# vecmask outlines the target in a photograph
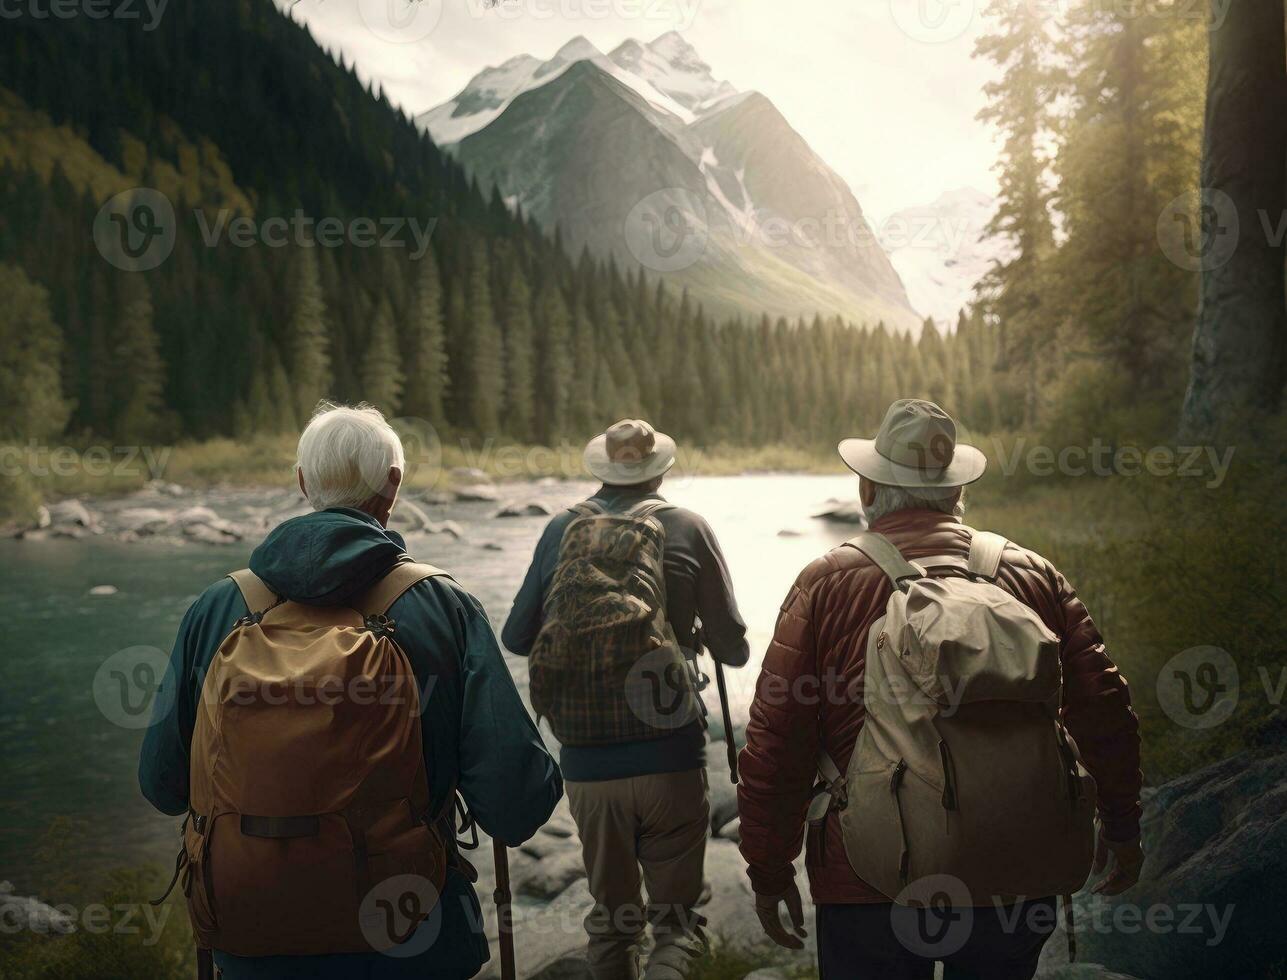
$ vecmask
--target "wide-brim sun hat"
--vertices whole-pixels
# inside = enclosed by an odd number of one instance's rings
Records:
[[[875,483],[910,489],[939,489],[948,490],[975,482],[984,474],[987,466],[987,456],[974,446],[957,442],[957,427],[951,416],[933,402],[919,399],[901,399],[891,404],[874,439],[849,438],[841,441],[837,448],[842,459],[852,471]]]
[[[586,469],[595,477],[607,484],[628,486],[648,482],[667,472],[676,463],[676,442],[669,436],[656,430],[646,420],[626,419],[616,423],[587,444],[583,458]]]

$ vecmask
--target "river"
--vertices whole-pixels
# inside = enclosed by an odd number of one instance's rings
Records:
[[[126,543],[105,535],[76,540],[0,541],[0,605],[9,617],[0,669],[0,738],[5,760],[0,770],[0,879],[12,880],[19,894],[47,894],[52,875],[71,871],[80,880],[115,867],[170,863],[178,821],[155,813],[136,790],[135,771],[142,732],[135,722],[105,714],[95,697],[95,678],[106,659],[126,648],[151,647],[168,652],[184,610],[215,578],[244,565],[255,540],[231,545]],[[728,559],[742,612],[750,627],[751,667],[727,675],[736,722],[744,721],[759,659],[770,637],[779,605],[801,567],[851,534],[853,528],[809,518],[827,498],[851,498],[857,491],[852,476],[765,475],[686,478],[662,488],[669,500],[702,513],[712,525]],[[433,520],[454,519],[465,533],[458,539],[445,534],[408,535],[408,548],[416,557],[447,568],[484,603],[498,632],[547,517],[496,518],[496,503],[464,502],[427,507]],[[589,483],[502,486],[502,499],[539,500],[554,508],[573,503],[594,489]],[[526,694],[526,662],[506,657],[517,686]],[[217,504],[196,491],[170,505]],[[114,585],[114,595],[90,595],[91,588]],[[255,500],[253,492],[243,491],[241,504]]]

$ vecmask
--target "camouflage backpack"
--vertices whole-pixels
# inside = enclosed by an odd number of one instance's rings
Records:
[[[595,502],[587,501],[573,508],[574,518],[564,531],[557,568],[544,605],[544,622],[529,656],[530,695],[536,715],[547,718],[556,737],[565,745],[593,745],[660,738],[701,717],[694,667],[684,654],[667,619],[663,562],[666,531],[654,515],[672,506],[660,501],[644,501],[623,512],[609,512]]]

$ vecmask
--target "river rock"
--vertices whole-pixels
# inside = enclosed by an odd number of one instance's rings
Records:
[[[98,519],[80,500],[70,499],[57,502],[48,507],[48,524],[43,526],[62,527],[72,526],[92,530],[98,528]]]
[[[493,486],[486,484],[478,484],[458,487],[454,491],[454,496],[457,501],[464,502],[495,502],[499,500],[499,491]]]
[[[169,527],[173,521],[172,513],[155,507],[124,508],[115,515],[115,521],[120,531],[129,532],[142,536],[159,533]]]
[[[228,522],[215,520],[215,522],[207,523],[193,523],[182,528],[185,536],[200,543],[219,545],[234,543],[243,539],[240,531]]]
[[[571,884],[586,876],[580,848],[564,848],[534,863],[530,872],[519,881],[517,889],[519,894],[538,899],[550,900],[560,896]]]
[[[494,551],[504,551],[503,547],[498,542],[489,541],[481,544],[480,546],[483,550]]]
[[[538,516],[547,516],[552,513],[551,509],[545,504],[539,501],[528,501],[524,502],[515,502],[505,505],[494,514],[494,518],[508,518]]]
[[[792,528],[783,528],[777,532],[777,537],[782,538],[794,538],[802,536],[802,532]]]
[[[736,817],[721,828],[716,835],[717,837],[737,843],[741,842],[740,827],[740,817]]]
[[[211,508],[204,506],[192,506],[179,511],[172,518],[172,522],[177,525],[183,527],[193,524],[208,524],[219,521],[219,517]]]
[[[824,503],[822,509],[810,516],[816,519],[839,523],[852,524],[865,527],[867,522],[860,503],[856,500],[844,501],[833,498]]]
[[[169,482],[159,479],[154,479],[147,482],[144,486],[144,490],[151,493],[172,497],[180,497],[186,493],[186,489],[175,483]]]
[[[75,923],[71,916],[52,907],[33,897],[16,895],[13,883],[3,880],[0,884],[0,922],[17,931],[28,931],[39,934],[68,934],[75,931]]]
[[[430,534],[446,534],[457,539],[463,538],[463,530],[459,524],[452,520],[446,520],[439,522],[430,521],[428,525],[424,528],[424,532]]]
[[[117,587],[108,584],[94,586],[88,590],[88,595],[93,596],[109,596],[116,595],[119,591]]]
[[[481,469],[476,467],[455,467],[449,471],[449,476],[453,483],[470,486],[488,484],[492,482],[491,476]]]
[[[777,969],[767,968],[761,968],[753,971],[745,976],[742,980],[787,980],[787,976]]]

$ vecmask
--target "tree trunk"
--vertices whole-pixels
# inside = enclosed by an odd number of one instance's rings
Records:
[[[1279,408],[1287,367],[1287,293],[1283,228],[1287,207],[1287,49],[1284,39],[1284,0],[1212,0],[1215,13],[1225,10],[1225,20],[1210,29],[1210,69],[1202,177],[1203,211],[1201,297],[1192,355],[1192,372],[1183,412],[1182,432],[1186,438],[1232,437],[1237,422],[1249,414],[1272,413]],[[1232,255],[1218,235],[1238,235]],[[1236,209],[1237,229],[1229,228]]]

